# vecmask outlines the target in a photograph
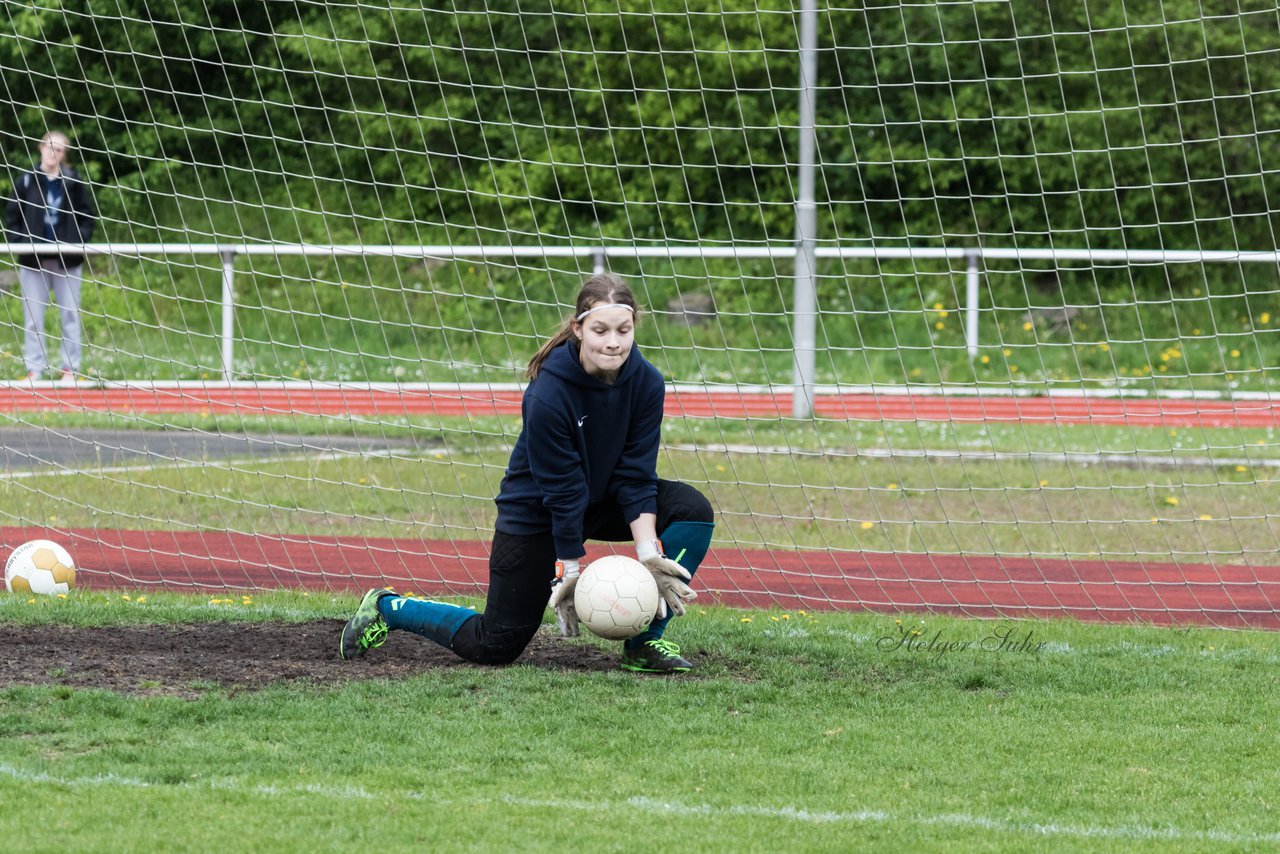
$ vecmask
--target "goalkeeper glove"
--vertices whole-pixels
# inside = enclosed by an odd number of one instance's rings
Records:
[[[574,603],[574,593],[580,573],[579,560],[557,560],[556,565],[556,578],[553,582],[549,605],[555,613],[559,629],[563,637],[577,637],[579,633],[579,622]]]
[[[666,618],[670,614],[682,617],[685,613],[684,603],[696,599],[696,594],[685,582],[691,579],[691,573],[679,564],[664,555],[660,540],[637,542],[636,547],[637,558],[651,573],[657,585],[660,597],[658,612],[658,619]]]

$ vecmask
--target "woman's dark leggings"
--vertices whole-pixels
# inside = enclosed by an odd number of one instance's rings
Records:
[[[482,664],[507,664],[519,657],[541,625],[550,595],[557,557],[551,533],[521,536],[495,532],[489,561],[490,576],[485,612],[466,621],[453,636],[450,646],[462,658]],[[691,522],[710,526],[714,519],[710,503],[698,490],[681,482],[658,480],[657,529],[660,537],[675,522]],[[620,506],[611,501],[589,508],[584,518],[584,538],[613,542],[631,541],[631,532]]]

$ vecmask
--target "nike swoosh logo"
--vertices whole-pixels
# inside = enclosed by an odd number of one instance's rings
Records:
[[[582,426],[584,421],[589,417],[589,415],[585,415],[577,420],[577,424],[580,428]]]

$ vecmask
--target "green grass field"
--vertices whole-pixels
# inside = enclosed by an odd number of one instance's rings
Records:
[[[399,680],[279,685],[248,693],[194,678],[180,687],[195,699],[164,695],[156,683],[125,694],[60,686],[56,667],[43,685],[0,687],[0,803],[0,833],[17,849],[188,850],[650,850],[657,844],[697,851],[839,851],[887,845],[909,849],[1142,851],[1273,850],[1280,842],[1274,813],[1278,635],[1262,632],[1089,625],[1069,621],[985,622],[931,616],[742,611],[706,607],[675,624],[670,635],[702,665],[695,678],[645,680],[621,672],[571,673],[530,666],[443,669]],[[1280,538],[1280,447],[1270,430],[1121,428],[1092,425],[966,425],[668,419],[659,469],[709,491],[720,513],[716,541],[743,546],[1241,562],[1272,566]],[[517,419],[256,418],[200,415],[112,416],[25,413],[4,424],[59,431],[89,427],[378,438],[414,444],[393,456],[138,461],[120,470],[25,474],[0,480],[4,524],[487,539],[494,491],[519,427]],[[130,598],[83,591],[63,601],[0,595],[0,625],[38,634],[46,626],[342,619],[353,597],[260,591],[250,603],[160,592]]]
[[[745,612],[698,608],[669,633],[705,665],[695,678],[653,679],[618,672],[575,674],[528,667],[460,668],[394,681],[279,685],[253,694],[196,683],[198,699],[74,690],[55,685],[0,688],[0,829],[10,850],[475,850],[651,851],[657,837],[684,851],[835,851],[888,845],[898,849],[1139,851],[1272,850],[1280,840],[1275,819],[1278,637],[1264,633],[1083,625],[1070,622],[997,623],[914,616]],[[65,601],[0,596],[0,622],[36,632],[51,624],[102,625],[148,622],[305,620],[346,615],[355,599],[292,593],[260,594],[251,605],[209,605],[206,598],[152,592],[145,603],[83,592]],[[895,647],[903,632],[932,645],[933,649]]]

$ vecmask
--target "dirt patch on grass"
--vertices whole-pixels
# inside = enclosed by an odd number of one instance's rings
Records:
[[[431,643],[408,632],[393,632],[384,646],[355,661],[342,661],[336,652],[343,623],[338,619],[302,623],[216,623],[85,628],[61,626],[0,626],[0,688],[16,685],[64,685],[79,688],[95,688],[133,694],[162,694],[195,697],[209,690],[253,691],[278,682],[301,682],[319,685],[335,685],[355,680],[397,678],[449,668],[480,668]],[[585,642],[564,640],[542,629],[517,662],[559,671],[600,672],[618,669],[620,648],[606,651]]]

